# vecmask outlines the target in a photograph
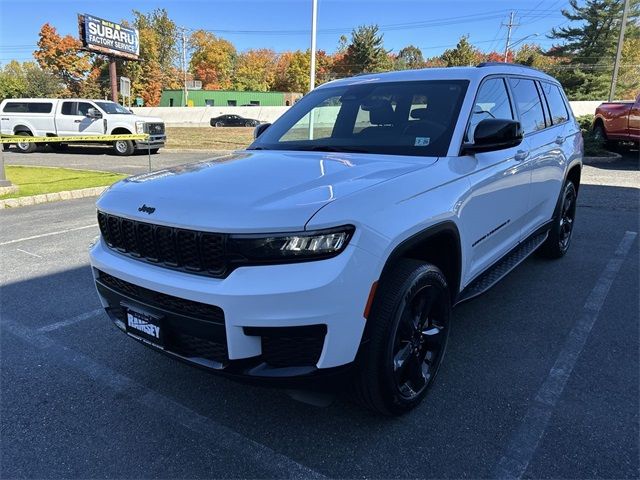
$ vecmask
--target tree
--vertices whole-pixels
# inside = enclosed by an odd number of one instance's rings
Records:
[[[194,73],[195,77],[202,81],[204,89],[227,89],[231,88],[234,67],[237,55],[235,47],[229,41],[216,37],[214,34],[201,30],[192,33],[189,42],[189,46],[193,50],[190,61],[190,70]]]
[[[441,57],[447,67],[456,66],[470,66],[479,63],[482,56],[479,50],[468,41],[468,36],[466,35],[461,37],[454,49],[445,50]]]
[[[179,70],[175,66],[178,60],[177,37],[177,25],[169,18],[166,9],[157,9],[147,14],[134,10],[134,26],[139,30],[140,50],[139,61],[118,61],[118,71],[131,79],[132,96],[138,96],[142,97],[146,105],[153,106],[159,103],[162,90],[166,88],[177,88],[181,87]]]
[[[622,56],[621,67],[619,71],[616,93],[616,98],[627,99],[635,99],[640,92],[640,38],[633,38],[631,39],[626,39],[623,47]]]
[[[562,15],[571,23],[567,26],[553,29],[549,37],[561,41],[553,49],[554,55],[567,58],[566,64],[558,67],[554,72],[563,84],[570,98],[579,100],[600,99],[607,97],[615,56],[615,52],[621,23],[623,0],[585,0],[583,5],[578,5],[578,0],[570,0],[568,9],[562,9]],[[637,20],[640,16],[640,0],[631,0],[627,26],[625,34],[625,42],[632,42],[640,37],[640,27]]]
[[[551,72],[554,67],[560,63],[561,59],[553,54],[551,51],[546,53],[542,51],[541,46],[534,44],[524,44],[514,53],[512,62],[532,67],[547,72]],[[510,54],[513,53],[510,49]]]
[[[43,70],[57,76],[65,86],[67,95],[76,95],[80,93],[82,83],[91,66],[89,56],[86,52],[81,52],[81,42],[70,35],[61,37],[49,23],[45,23],[41,28],[39,33],[38,50],[34,51],[34,56]]]
[[[412,45],[410,45],[400,50],[396,58],[395,67],[396,70],[414,69],[422,68],[424,67],[425,61],[422,52],[419,48]]]
[[[351,32],[351,43],[348,45],[343,57],[336,65],[338,73],[342,75],[352,75],[360,73],[365,73],[378,72],[392,69],[392,63],[388,55],[388,51],[384,49],[383,35],[379,33],[379,27],[376,25],[361,26]]]
[[[0,72],[0,99],[8,98],[31,97],[41,97],[56,96],[60,95],[64,87],[58,78],[51,73],[43,71],[35,62],[27,62],[21,63],[14,60],[7,64]]]
[[[235,89],[243,91],[266,91],[270,90],[275,81],[276,66],[277,60],[275,52],[269,49],[259,49],[255,50],[249,50],[239,55],[237,60],[233,85]]]

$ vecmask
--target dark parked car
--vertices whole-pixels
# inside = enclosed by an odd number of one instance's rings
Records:
[[[214,127],[239,127],[243,126],[248,127],[254,127],[261,123],[259,120],[246,118],[238,115],[228,114],[226,115],[222,115],[217,117],[211,118],[210,125]]]

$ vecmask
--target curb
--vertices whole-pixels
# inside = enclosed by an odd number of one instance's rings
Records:
[[[101,195],[109,186],[103,186],[101,187],[96,187],[66,191],[22,197],[0,200],[0,209],[12,208],[66,200],[94,197]]]
[[[606,156],[596,156],[598,157],[590,156],[585,156],[582,161],[586,164],[604,162],[611,162],[616,161],[622,158],[622,155],[616,152],[610,152],[610,155]]]

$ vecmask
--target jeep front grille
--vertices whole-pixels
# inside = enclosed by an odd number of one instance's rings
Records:
[[[215,277],[223,277],[227,272],[227,262],[225,249],[226,235],[222,234],[174,228],[131,220],[98,211],[98,222],[102,236],[108,247],[118,252],[140,260],[150,262],[168,268]]]

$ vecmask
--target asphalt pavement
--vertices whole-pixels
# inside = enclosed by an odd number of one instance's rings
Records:
[[[147,349],[118,331],[101,311],[94,289],[86,251],[97,232],[93,199],[75,200],[0,211],[0,353],[1,357],[0,470],[1,478],[160,478],[274,477],[475,478],[520,476],[524,478],[639,478],[639,455],[639,212],[640,174],[635,151],[617,162],[596,162],[584,168],[573,244],[566,258],[552,262],[533,256],[487,293],[456,308],[447,355],[435,384],[420,408],[398,419],[372,416],[341,395],[326,408],[315,407],[293,400],[283,391],[238,384],[179,363]],[[145,167],[136,158],[102,157],[100,161],[78,154],[34,154],[28,158],[47,155],[61,164],[78,157],[78,168],[88,168],[85,163],[127,162],[128,173]],[[154,157],[168,164],[202,159],[163,152]],[[4,157],[10,164],[18,154],[8,153]]]

